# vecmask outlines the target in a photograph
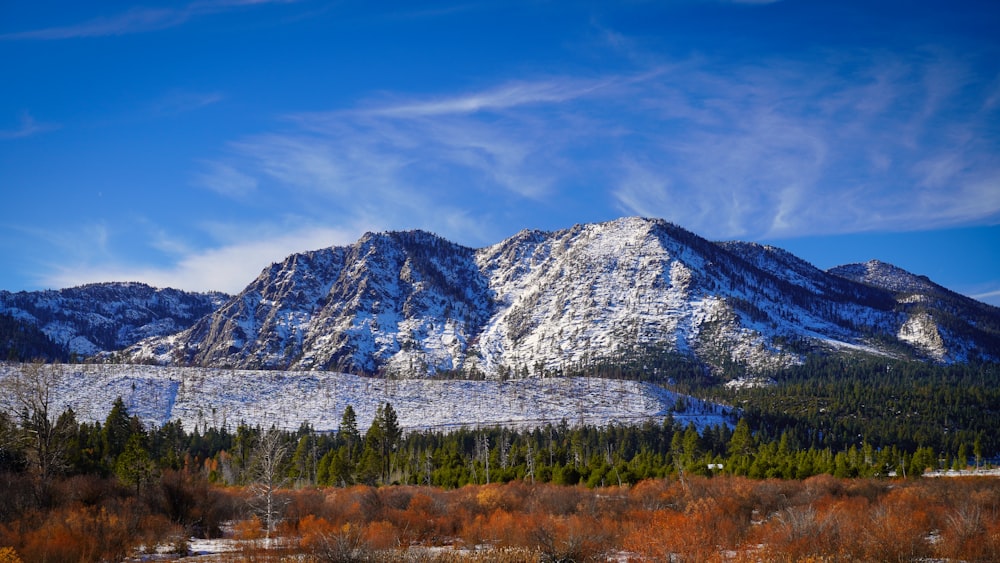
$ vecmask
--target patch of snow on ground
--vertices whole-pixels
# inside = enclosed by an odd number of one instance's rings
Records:
[[[743,389],[764,387],[776,384],[775,380],[771,378],[748,377],[746,378],[740,378],[729,381],[724,386],[731,389]]]

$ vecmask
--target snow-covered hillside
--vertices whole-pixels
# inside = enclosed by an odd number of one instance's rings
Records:
[[[151,337],[165,336],[184,330],[200,318],[210,313],[230,297],[221,293],[194,293],[171,289],[158,289],[139,283],[100,283],[65,289],[14,293],[0,290],[0,311],[39,329],[66,352],[66,356],[73,354],[81,357],[90,356],[103,351],[117,350]]]
[[[359,428],[369,427],[379,404],[391,402],[404,429],[410,430],[486,426],[531,427],[552,423],[603,425],[615,422],[636,423],[651,419],[659,421],[669,414],[682,424],[694,423],[699,427],[733,423],[725,407],[678,395],[653,384],[592,378],[537,378],[507,381],[432,380],[422,379],[388,380],[322,371],[256,371],[128,365],[89,365],[51,364],[36,367],[55,373],[53,412],[58,413],[71,406],[80,421],[104,421],[115,399],[120,396],[131,413],[139,416],[149,428],[179,419],[187,430],[227,427],[231,429],[242,423],[295,430],[305,421],[318,431],[336,431],[347,404],[357,412]],[[0,364],[0,380],[9,377],[21,364]],[[6,408],[9,397],[0,397],[0,408]]]
[[[368,234],[353,245],[296,254],[268,268],[241,293],[184,332],[140,342],[123,353],[129,361],[253,369],[308,369],[387,374],[398,377],[420,377],[442,372],[522,377],[579,370],[600,361],[666,350],[689,356],[715,369],[737,363],[756,373],[798,362],[809,350],[859,350],[946,362],[1000,358],[1000,310],[944,292],[923,278],[877,262],[824,272],[780,249],[748,243],[714,243],[660,219],[626,218],[606,223],[581,225],[558,232],[525,231],[492,246],[475,251],[421,231]]]

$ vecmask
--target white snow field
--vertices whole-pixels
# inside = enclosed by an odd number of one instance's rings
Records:
[[[54,375],[53,417],[71,406],[79,421],[104,421],[116,398],[121,396],[130,413],[138,416],[148,428],[155,428],[179,419],[186,431],[210,427],[235,429],[240,423],[293,430],[305,422],[319,432],[337,431],[347,404],[356,411],[359,429],[367,430],[380,403],[391,402],[404,431],[497,426],[528,428],[564,420],[571,425],[631,424],[649,420],[660,421],[669,414],[685,426],[692,421],[699,429],[724,423],[732,426],[727,407],[684,396],[650,383],[592,378],[534,378],[500,381],[439,380],[417,379],[385,380],[331,372],[305,371],[270,371],[167,367],[141,365],[54,364],[38,366]],[[0,381],[26,366],[20,364],[0,363]],[[0,408],[11,408],[12,397],[0,394]]]

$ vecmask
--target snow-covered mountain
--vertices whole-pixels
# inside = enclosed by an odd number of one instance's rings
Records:
[[[172,289],[157,289],[141,283],[100,283],[66,289],[13,293],[0,290],[0,312],[22,324],[25,328],[39,330],[64,352],[63,356],[90,356],[101,352],[121,349],[147,338],[172,334],[187,328],[222,304],[230,297],[221,293],[193,293]]]
[[[888,266],[845,266],[824,272],[780,249],[744,242],[714,243],[660,219],[626,218],[606,223],[581,225],[557,232],[524,231],[496,245],[473,250],[421,231],[368,234],[352,245],[295,254],[267,268],[245,290],[183,332],[142,341],[122,352],[125,361],[250,369],[326,370],[416,376],[452,371],[467,376],[518,376],[575,371],[599,361],[668,351],[691,357],[716,368],[737,363],[757,372],[796,362],[808,351],[857,350],[949,362],[981,358],[1000,360],[1000,310],[951,293],[924,279]]]

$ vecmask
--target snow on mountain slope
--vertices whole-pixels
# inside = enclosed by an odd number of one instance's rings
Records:
[[[152,358],[160,362],[209,366],[272,369],[336,369],[344,371],[433,372],[460,368],[470,339],[489,316],[491,304],[488,288],[472,257],[473,251],[420,231],[416,232],[369,234],[350,247],[331,248],[298,254],[268,268],[240,294],[183,333],[142,343],[128,351],[133,357]]]
[[[88,356],[104,351],[117,350],[151,337],[170,335],[186,328],[221,304],[229,296],[219,293],[193,293],[172,289],[157,289],[141,283],[101,283],[54,291],[19,292],[15,293],[0,291],[0,311],[37,327],[58,345],[66,349],[66,355]]]
[[[863,264],[849,264],[828,270],[831,275],[887,291],[896,302],[895,309],[903,319],[896,331],[897,338],[913,347],[923,357],[942,362],[977,360],[995,361],[1000,358],[1000,309],[953,292],[933,282],[924,276],[919,276],[877,260],[872,260]]]
[[[512,381],[429,380],[425,379],[386,380],[322,371],[254,371],[126,365],[86,365],[56,364],[39,367],[56,372],[53,411],[59,413],[71,406],[80,421],[104,421],[116,398],[120,396],[131,414],[137,415],[149,428],[179,419],[187,430],[226,426],[231,429],[241,423],[294,430],[306,421],[318,431],[336,431],[347,404],[356,411],[359,427],[368,428],[380,403],[391,402],[405,430],[498,426],[525,428],[558,423],[604,425],[614,422],[635,423],[647,420],[660,420],[670,414],[683,425],[693,422],[699,429],[720,424],[732,425],[727,408],[671,392],[649,383],[591,378],[536,378]],[[0,364],[0,381],[21,366],[17,364]],[[681,412],[677,412],[679,396],[683,398]]]
[[[544,371],[587,365],[589,360],[658,347],[715,358],[719,356],[764,364],[793,362],[792,358],[769,346],[758,331],[740,322],[731,304],[710,289],[737,285],[725,275],[727,257],[710,243],[698,244],[691,234],[663,222],[631,218],[603,224],[583,225],[546,236],[528,250],[512,254],[505,243],[482,250],[477,257],[482,268],[490,277],[490,286],[500,299],[500,313],[492,318],[478,341],[484,371],[491,373],[506,368],[520,374],[539,374]]]
[[[739,363],[752,372],[763,372],[799,361],[810,350],[859,350],[948,361],[1000,357],[1000,316],[995,308],[953,298],[916,276],[879,263],[860,272],[850,267],[824,272],[782,250],[750,243],[713,243],[661,219],[625,218],[553,232],[525,231],[495,245],[474,251],[421,231],[368,234],[352,245],[296,254],[267,269],[239,295],[183,333],[141,342],[124,352],[128,361],[212,367],[326,370],[411,377],[446,372],[501,378],[575,372],[598,362],[667,351],[692,356],[712,368]],[[939,342],[931,338],[926,319],[916,326],[913,315],[922,312],[934,320]],[[932,287],[937,293],[908,293],[904,300],[894,288],[919,291]]]
[[[862,264],[848,264],[833,268],[828,272],[839,277],[864,283],[897,293],[927,293],[936,291],[941,288],[925,277],[915,275],[893,265],[876,260],[871,260]]]

